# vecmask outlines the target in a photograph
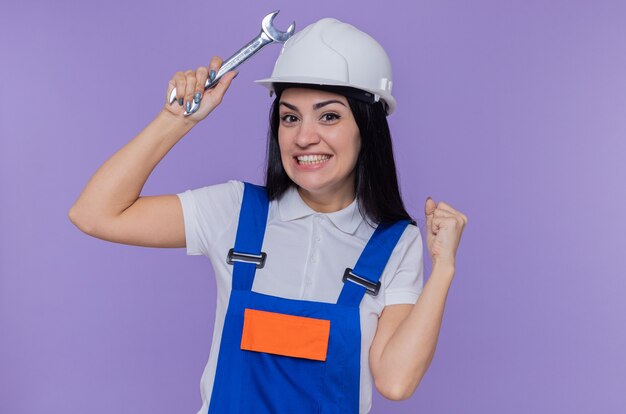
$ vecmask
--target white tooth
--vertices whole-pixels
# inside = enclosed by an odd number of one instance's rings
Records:
[[[318,163],[329,159],[331,157],[328,155],[303,155],[297,157],[298,161],[309,164],[312,163]]]

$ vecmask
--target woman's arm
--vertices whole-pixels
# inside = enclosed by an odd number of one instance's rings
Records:
[[[199,89],[204,92],[198,111],[189,117],[182,116],[185,108],[177,103],[170,106],[166,99],[165,107],[149,125],[128,143],[109,158],[92,176],[69,212],[70,220],[85,233],[110,241],[149,246],[172,247],[184,247],[184,225],[180,203],[175,195],[140,197],[140,193],[150,174],[161,160],[192,128],[218,105],[236,73],[230,72],[223,76],[215,88],[205,91],[203,87],[208,75],[208,68],[200,68],[196,71],[178,72],[170,82],[166,97],[175,86],[183,100],[192,99],[195,91]],[[209,65],[209,69],[218,70],[221,64],[221,59],[214,57]]]
[[[79,229],[92,236],[111,241],[125,243],[127,239],[136,239],[135,244],[141,244],[142,233],[147,242],[155,238],[154,232],[159,228],[157,224],[160,216],[161,226],[171,229],[175,227],[179,231],[167,231],[172,236],[163,239],[175,238],[184,242],[184,221],[174,213],[165,213],[173,208],[180,208],[176,199],[166,201],[161,198],[159,204],[148,206],[152,200],[158,200],[152,197],[141,197],[145,207],[145,214],[137,214],[130,207],[140,199],[139,194],[152,171],[161,160],[178,141],[192,128],[193,124],[177,118],[163,110],[146,128],[108,159],[92,176],[69,212],[70,219]],[[131,219],[141,217],[145,225]],[[122,223],[127,218],[131,218],[130,222]],[[175,219],[176,225],[168,224]],[[130,214],[124,216],[125,211]]]
[[[162,110],[149,125],[129,142],[114,154],[93,174],[70,211],[70,217],[75,224],[85,227],[92,227],[100,221],[110,219],[118,216],[138,199],[140,192],[152,171],[161,160],[180,139],[193,127],[193,123],[178,119],[169,113]]]
[[[447,296],[454,274],[454,266],[441,265],[434,268],[415,305],[406,304],[386,306],[380,316],[377,330],[370,351],[370,364],[376,387],[380,393],[388,399],[399,400],[409,398],[416,389],[434,357]]]
[[[385,307],[379,319],[377,331],[370,350],[370,365],[377,389],[387,398],[397,400],[405,399],[411,396],[425,374],[434,356],[437,343],[447,295],[455,273],[456,254],[463,230],[468,221],[466,216],[443,201],[436,203],[428,196],[425,206],[426,225],[425,229],[427,246],[433,265],[433,271],[415,305],[392,305]]]

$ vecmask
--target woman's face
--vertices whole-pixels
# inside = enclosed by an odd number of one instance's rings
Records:
[[[282,93],[279,104],[279,118],[278,139],[283,166],[288,176],[310,197],[322,197],[327,201],[334,199],[351,202],[354,198],[355,169],[361,145],[360,134],[347,100],[344,96],[330,92],[304,88],[289,88]]]

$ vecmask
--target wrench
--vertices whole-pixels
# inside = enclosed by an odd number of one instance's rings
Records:
[[[204,91],[216,85],[222,76],[229,71],[234,69],[240,65],[255,54],[265,46],[273,42],[283,43],[289,39],[293,34],[295,30],[295,22],[292,23],[285,32],[277,30],[273,25],[273,20],[280,10],[277,10],[267,15],[263,18],[259,35],[253,39],[223,63],[215,77],[212,81],[208,78],[204,87]],[[192,106],[189,112],[185,109],[184,116],[188,116],[194,113],[198,110],[200,103],[196,103],[192,101]],[[171,104],[176,101],[176,87],[171,92],[169,98],[169,103]]]

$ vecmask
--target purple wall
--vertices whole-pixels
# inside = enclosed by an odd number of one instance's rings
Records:
[[[626,289],[624,189],[626,143],[626,7],[623,2],[543,1],[423,1],[401,6],[400,2],[322,1],[299,3],[281,0],[269,5],[253,1],[228,6],[228,2],[127,0],[110,2],[3,2],[0,6],[0,192],[0,413],[195,413],[200,404],[199,380],[208,355],[214,314],[214,278],[207,258],[186,256],[184,249],[153,249],[109,243],[83,234],[71,224],[66,214],[89,178],[102,163],[143,129],[162,107],[168,79],[177,71],[206,65],[213,53],[227,57],[257,33],[262,16],[274,9],[281,9],[276,25],[285,28],[294,19],[300,29],[322,17],[334,16],[371,33],[387,50],[393,62],[398,110],[390,117],[405,204],[423,228],[423,205],[428,195],[451,204],[470,218],[458,250],[457,273],[449,295],[436,357],[416,393],[407,402],[390,402],[376,394],[372,413],[626,413]],[[265,90],[251,81],[268,76],[280,47],[273,45],[243,66],[221,107],[183,139],[156,168],[142,191],[143,195],[174,193],[234,178],[262,183],[267,111],[270,101]]]

